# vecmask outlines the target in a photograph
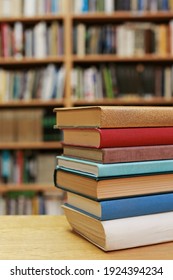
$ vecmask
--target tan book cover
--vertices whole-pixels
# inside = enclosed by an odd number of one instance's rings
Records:
[[[173,126],[173,107],[171,106],[166,107],[158,106],[91,106],[85,107],[79,107],[59,108],[55,108],[54,111],[56,114],[56,123],[55,128],[72,127],[98,127],[103,128],[120,127],[154,127]]]

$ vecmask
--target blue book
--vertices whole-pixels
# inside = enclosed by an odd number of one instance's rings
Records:
[[[88,12],[89,8],[88,4],[88,0],[82,0],[82,12]]]
[[[3,150],[1,154],[1,175],[3,179],[3,180],[5,183],[8,182],[11,176],[11,154],[9,150]]]
[[[168,0],[162,0],[162,10],[167,11],[169,10],[169,7]]]
[[[95,162],[84,160],[63,156],[57,156],[57,164],[59,169],[62,169],[75,172],[86,175],[88,174],[93,177],[98,178],[112,177],[121,176],[144,175],[150,174],[170,172],[173,172],[173,160],[159,160],[149,161],[131,162],[115,163],[107,164],[103,164]]]
[[[65,205],[81,212],[87,215],[89,215],[99,220],[105,220],[118,219],[137,216],[147,215],[166,212],[173,211],[173,193],[159,194],[146,196],[142,196],[126,198],[116,199],[110,200],[96,201],[83,196],[68,192],[67,195],[67,201]]]

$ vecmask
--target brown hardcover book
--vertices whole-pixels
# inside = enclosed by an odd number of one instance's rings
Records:
[[[94,161],[102,163],[107,163],[126,162],[141,161],[154,160],[173,159],[173,145],[167,145],[145,146],[126,147],[110,148],[101,148],[99,149],[75,146],[71,146],[65,145],[64,144],[63,151],[64,156],[67,156],[81,159]]]
[[[173,191],[172,181],[173,179],[173,174],[169,174],[169,173],[139,176],[123,177],[119,177],[106,179],[97,180],[88,176],[84,176],[70,172],[65,171],[58,168],[55,173],[54,182],[57,187],[61,189],[69,191],[98,200],[108,199],[113,198],[134,196],[141,195],[171,192]]]
[[[119,127],[136,127],[173,126],[173,107],[171,106],[166,107],[158,106],[87,106],[85,107],[55,108],[54,111],[56,114],[56,124],[55,128],[72,127],[98,127],[102,128]]]

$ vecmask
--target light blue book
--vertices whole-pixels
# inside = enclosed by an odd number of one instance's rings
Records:
[[[98,178],[105,177],[127,176],[138,175],[144,175],[158,173],[172,173],[173,171],[173,159],[169,160],[142,161],[138,162],[110,163],[112,164],[103,164],[90,161],[78,159],[70,157],[62,156],[57,156],[57,165],[59,169],[63,169],[68,171],[73,170],[71,171],[76,172],[85,175],[89,175],[92,177]]]
[[[106,200],[100,201],[96,201],[83,196],[68,192],[67,195],[67,201],[65,204],[67,206],[91,216],[99,220],[105,220],[118,219],[137,216],[147,215],[166,212],[173,211],[173,193],[160,194],[140,196],[134,197],[128,197],[117,199]]]

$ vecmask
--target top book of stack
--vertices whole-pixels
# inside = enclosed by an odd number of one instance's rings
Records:
[[[173,106],[166,107],[158,106],[89,106],[87,107],[79,107],[59,108],[55,108],[54,111],[56,114],[56,123],[55,128],[86,127],[108,128],[112,128],[137,127],[158,127],[173,126]]]

